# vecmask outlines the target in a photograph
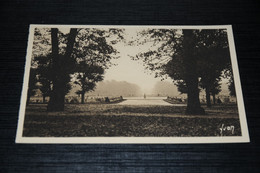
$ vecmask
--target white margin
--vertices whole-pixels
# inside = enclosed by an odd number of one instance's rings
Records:
[[[232,25],[214,25],[206,26],[202,25],[196,26],[166,26],[145,25],[147,26],[139,25],[45,25],[31,24],[29,29],[29,33],[27,49],[26,61],[23,84],[22,92],[21,97],[17,131],[15,143],[40,144],[185,144],[192,143],[196,144],[201,143],[243,143],[250,142],[244,105],[239,73],[232,28]],[[37,26],[42,28],[46,27],[67,28],[107,28],[111,27],[118,28],[135,28],[135,27],[164,29],[168,28],[173,29],[227,29],[229,46],[233,72],[234,74],[235,85],[239,115],[242,136],[238,136],[210,137],[23,137],[22,135],[25,113],[27,93],[28,84],[29,80],[29,72],[31,64],[32,49],[33,43],[34,30]]]

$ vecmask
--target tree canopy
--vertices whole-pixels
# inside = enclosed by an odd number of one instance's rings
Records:
[[[104,70],[101,66],[93,65],[89,65],[85,62],[80,62],[82,63],[79,63],[77,68],[77,72],[74,73],[75,77],[75,79],[74,83],[80,86],[80,88],[76,93],[81,95],[81,103],[84,103],[85,97],[85,93],[94,90],[96,86],[96,83],[103,80],[104,76],[103,77],[104,71]]]
[[[138,60],[142,60],[146,68],[155,72],[155,77],[160,77],[164,78],[168,76],[172,78],[174,83],[179,87],[179,91],[183,93],[187,93],[188,101],[186,112],[188,114],[203,114],[204,112],[200,105],[199,98],[199,91],[198,84],[200,78],[201,85],[209,91],[207,92],[214,91],[212,87],[217,87],[215,82],[219,79],[222,72],[230,63],[229,51],[226,30],[222,29],[186,30],[162,29],[147,29],[140,33],[141,37],[138,39],[137,44],[147,44],[151,42],[153,43],[150,50],[138,54],[131,59]]]
[[[49,111],[64,111],[64,103],[65,95],[71,87],[72,80],[79,80],[80,76],[85,72],[85,80],[92,81],[87,85],[94,87],[94,83],[103,79],[100,75],[104,73],[104,69],[109,68],[112,64],[111,59],[119,58],[115,55],[119,52],[112,46],[118,42],[123,40],[123,30],[112,28],[108,29],[86,28],[71,28],[69,32],[65,33],[57,28],[35,28],[34,37],[32,59],[32,67],[38,69],[41,86],[41,92],[50,96],[50,100],[48,106]],[[85,68],[91,68],[89,69],[84,69],[81,64],[85,64]],[[72,77],[73,75],[79,75],[73,78]],[[90,70],[96,68],[96,71]],[[86,91],[91,90],[85,88]],[[81,69],[81,72],[78,70]]]

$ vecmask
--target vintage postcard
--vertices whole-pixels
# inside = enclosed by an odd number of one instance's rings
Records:
[[[231,25],[215,26],[131,26],[77,25],[30,25],[25,71],[16,139],[16,143],[166,143],[223,143],[250,142],[249,137],[237,62],[232,29]]]

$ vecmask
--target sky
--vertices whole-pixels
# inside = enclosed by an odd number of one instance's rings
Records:
[[[124,53],[122,53],[121,57],[114,62],[118,64],[119,65],[111,67],[110,69],[106,70],[104,80],[110,80],[125,81],[136,84],[141,88],[143,92],[147,93],[151,92],[156,82],[160,81],[160,79],[158,78],[154,78],[154,74],[150,74],[146,71],[144,70],[144,66],[139,62],[131,60],[127,55],[125,51]]]
[[[149,44],[146,45],[148,46],[132,46],[122,43],[115,45],[115,47],[120,53],[117,55],[121,58],[116,59],[111,62],[118,64],[115,66],[113,66],[106,70],[104,80],[108,80],[125,81],[136,84],[141,88],[142,92],[146,93],[147,94],[151,93],[154,86],[157,82],[162,80],[159,78],[154,78],[155,74],[151,71],[146,70],[144,66],[142,61],[139,61],[131,60],[130,56],[134,56],[140,52],[144,52],[148,50],[149,48]],[[126,34],[125,39],[128,41],[136,38],[136,31],[139,31],[138,30],[131,28],[126,28],[125,32]],[[166,80],[171,82],[171,80]]]

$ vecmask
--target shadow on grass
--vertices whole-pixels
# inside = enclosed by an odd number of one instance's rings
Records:
[[[223,117],[228,113],[233,116],[237,116],[237,111],[235,106],[222,106],[206,109],[209,115],[207,116],[214,116],[214,118],[206,118],[182,116],[185,110],[185,107],[163,106],[128,106],[104,104],[97,105],[87,104],[71,104],[66,106],[65,112],[46,113],[46,105],[31,105],[27,107],[26,112],[24,125],[23,136],[30,137],[65,137],[110,136],[123,136],[128,137],[133,136],[140,137],[144,136],[159,137],[167,137],[174,136],[178,137],[185,136],[220,136],[220,128],[223,126],[234,126],[235,129],[233,133],[227,132],[222,135],[227,136],[240,136],[241,134],[239,119],[231,117]],[[165,115],[174,115],[176,114],[181,115],[177,117],[170,117]],[[134,116],[137,114],[141,114],[142,115]]]

